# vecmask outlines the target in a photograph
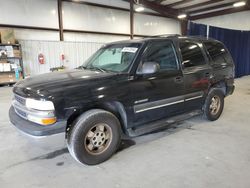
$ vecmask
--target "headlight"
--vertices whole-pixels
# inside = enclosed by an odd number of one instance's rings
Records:
[[[54,110],[54,106],[53,102],[49,101],[43,101],[32,99],[27,98],[26,101],[26,107],[29,108],[39,110]]]

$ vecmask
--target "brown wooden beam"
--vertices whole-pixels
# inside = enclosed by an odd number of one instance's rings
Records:
[[[230,8],[223,10],[213,12],[199,15],[194,16],[190,16],[190,19],[193,20],[201,19],[206,18],[218,16],[229,14],[236,13],[238,12],[250,10],[248,6],[246,6],[242,7],[234,8],[236,7],[232,8]]]
[[[182,20],[181,23],[181,34],[185,36],[186,34],[187,36],[187,31],[188,21],[186,20]]]
[[[132,35],[124,33],[120,33],[104,32],[97,31],[81,30],[65,29],[64,28],[64,32],[75,33],[82,33],[93,34],[108,35],[123,36],[131,37],[130,36]],[[146,35],[134,34],[134,37],[150,37],[150,35]]]
[[[130,38],[133,39],[134,37],[134,1],[132,0],[130,0]]]
[[[209,0],[211,1],[207,1],[205,2],[192,5],[183,7],[184,8],[178,9],[181,11],[188,11],[186,10],[191,9],[201,7],[201,9],[203,5],[204,6],[220,2],[225,1],[223,0]]]
[[[109,35],[124,36],[128,36],[128,37],[132,36],[130,34],[122,33],[116,33],[108,32],[96,31],[82,30],[67,29],[62,30],[65,32],[83,33],[94,34]]]
[[[157,4],[153,2],[145,0],[139,0],[140,4],[147,8],[148,8],[157,12],[170,18],[177,19],[178,14],[178,10],[177,9],[169,8],[171,7],[166,7],[162,5]]]
[[[0,27],[6,28],[10,28],[23,29],[39,30],[46,31],[53,31],[57,32],[60,30],[56,28],[54,28],[40,27],[32,26],[16,25],[4,24],[0,24]]]
[[[124,11],[129,12],[130,10],[126,8],[114,7],[116,6],[103,5],[98,3],[94,3],[82,1],[66,0],[61,0],[63,1],[73,3],[82,4],[92,6],[103,8],[106,8],[116,10]],[[137,14],[149,15],[163,17],[169,17],[164,15],[163,15],[150,12],[137,12]],[[131,1],[129,0],[123,0],[129,3]]]
[[[64,41],[63,28],[63,22],[62,18],[63,20],[62,15],[62,0],[57,0],[58,8],[58,19],[59,31],[59,35],[60,41]]]
[[[216,10],[214,9],[225,8],[223,7],[228,8],[230,6],[234,7],[233,6],[234,3],[225,3],[227,4],[223,4],[209,7],[205,8],[192,11],[188,12],[190,14],[194,14],[203,12],[207,11]]]
[[[161,4],[164,0],[156,0],[154,1],[158,4]]]
[[[194,0],[181,0],[183,1],[179,1],[169,4],[168,4],[164,6],[172,7],[180,5],[185,4]]]
[[[74,3],[87,5],[91,6],[95,6],[99,7],[104,8],[114,9],[124,11],[129,11],[129,9],[117,7],[106,5],[101,4],[97,3],[94,3],[82,1],[67,0],[62,0],[62,1]]]

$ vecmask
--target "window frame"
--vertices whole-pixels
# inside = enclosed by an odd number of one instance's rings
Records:
[[[230,53],[224,44],[218,41],[214,41],[209,40],[205,41],[202,42],[207,55],[209,59],[209,61],[212,66],[216,66],[220,65],[224,63],[227,64],[231,64],[232,62],[232,57]],[[222,46],[225,51],[225,52],[229,59],[229,61],[225,58],[225,54],[224,53],[223,58],[224,62],[220,63],[219,63],[216,61],[214,59],[211,55],[209,51],[208,50],[207,45],[206,47],[205,43],[209,43],[213,45],[214,44],[218,44]]]
[[[139,62],[136,70],[136,74],[141,74],[141,71],[138,70],[142,67],[143,63],[142,65],[142,60],[144,56],[153,43],[167,42],[172,45],[172,47],[174,52],[176,63],[176,67],[178,67],[174,70],[161,69],[156,73],[169,72],[173,72],[180,71],[181,69],[181,68],[178,55],[176,48],[176,46],[172,40],[166,39],[162,40],[164,39],[157,39],[159,40],[155,40],[149,41],[146,45],[146,46],[143,51],[139,60]]]
[[[181,39],[183,40],[179,40],[178,43],[178,49],[180,61],[180,65],[182,69],[182,70],[186,70],[193,69],[198,67],[202,67],[207,66],[209,61],[208,60],[208,55],[206,54],[206,50],[204,48],[203,42],[199,40]],[[182,64],[183,62],[183,58],[182,53],[180,47],[180,43],[182,42],[188,42],[196,44],[200,49],[202,53],[205,63],[200,65],[195,65],[190,67],[186,67]]]
[[[110,46],[117,45],[124,45],[137,44],[139,45],[138,50],[135,55],[132,61],[131,61],[129,66],[123,71],[119,71],[115,72],[117,71],[106,70],[112,72],[119,74],[130,74],[131,71],[134,65],[134,64],[137,60],[139,56],[140,55],[144,45],[144,43],[140,42],[128,42],[124,41],[126,42],[120,41],[122,42],[117,42],[106,44],[104,45],[100,48],[94,53],[86,60],[84,61],[83,66],[87,66],[91,64],[89,63],[94,59],[97,54],[97,52],[103,49],[106,49],[110,47]]]

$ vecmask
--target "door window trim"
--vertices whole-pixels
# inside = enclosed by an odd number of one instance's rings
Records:
[[[200,67],[200,69],[204,69],[202,68],[209,65],[209,60],[205,51],[202,41],[193,40],[187,39],[183,39],[178,41],[178,50],[180,61],[181,61],[180,64],[182,71],[185,72],[191,70],[191,69]],[[183,61],[182,52],[181,54],[180,44],[181,42],[185,42],[185,41],[197,44],[201,50],[203,56],[205,61],[205,63],[201,65],[197,65],[190,67],[184,67],[182,63]],[[200,43],[201,45],[201,46],[199,45]]]
[[[161,69],[155,74],[165,72],[177,71],[180,71],[181,70],[181,66],[179,60],[178,55],[175,44],[174,45],[173,41],[168,39],[164,40],[160,39],[161,40],[156,40],[148,42],[145,47],[143,52],[139,60],[139,63],[136,70],[136,74],[140,74],[139,69],[142,65],[142,59],[145,54],[146,54],[148,49],[152,43],[163,42],[168,42],[172,45],[175,57],[177,68],[178,69],[174,70]]]

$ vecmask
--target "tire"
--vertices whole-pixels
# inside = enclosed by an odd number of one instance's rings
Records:
[[[121,135],[121,130],[120,123],[116,116],[111,113],[107,111],[96,109],[94,109],[86,112],[76,119],[76,120],[70,128],[67,135],[67,143],[68,149],[70,153],[73,157],[75,159],[79,162],[83,164],[91,165],[95,165],[103,162],[110,158],[116,151],[120,145]]]
[[[206,99],[204,107],[204,115],[206,118],[207,119],[211,121],[214,121],[218,119],[222,113],[224,106],[224,96],[223,92],[219,89],[218,88],[214,88],[210,90]]]

